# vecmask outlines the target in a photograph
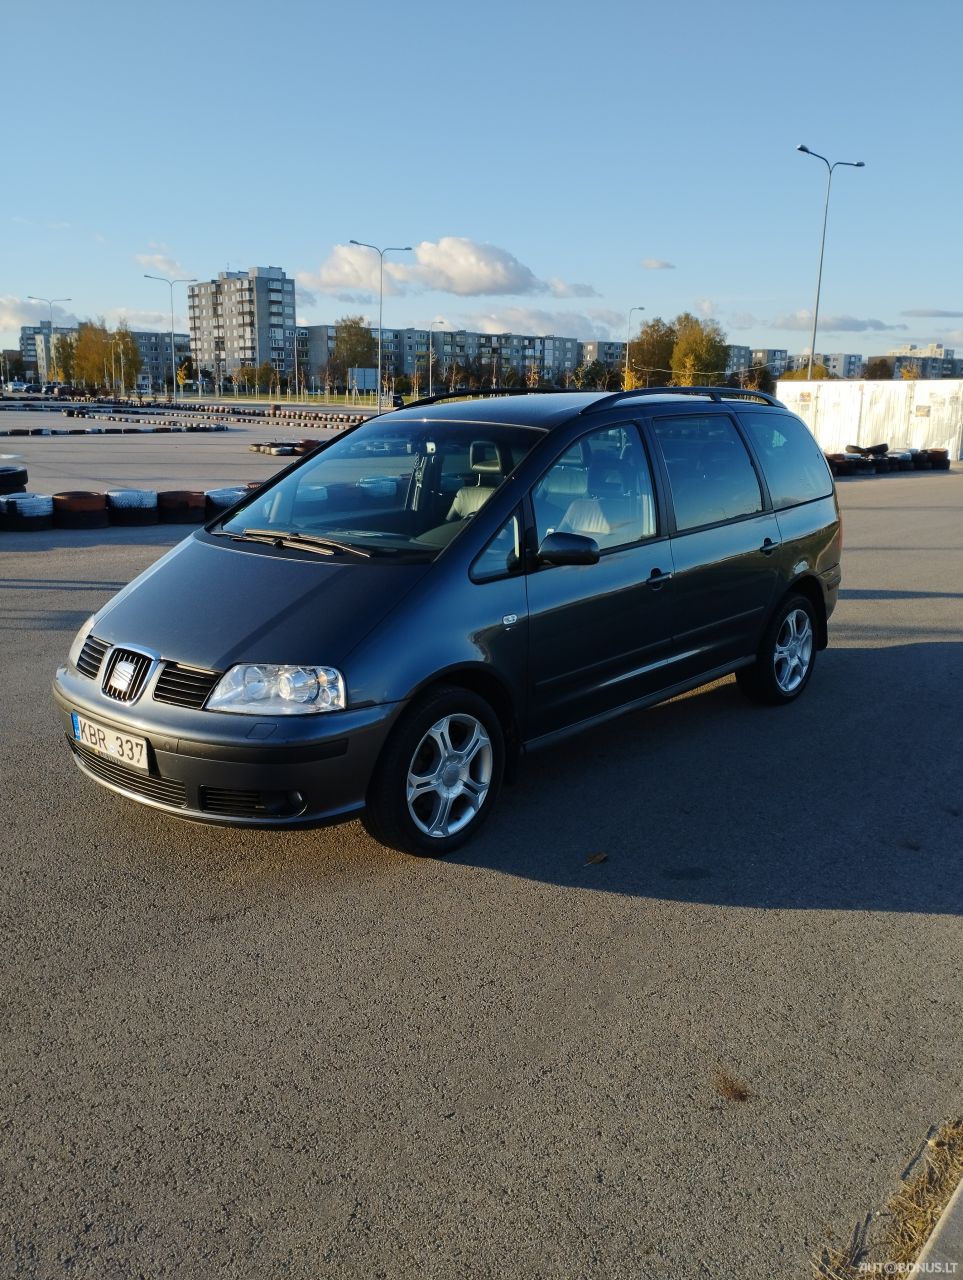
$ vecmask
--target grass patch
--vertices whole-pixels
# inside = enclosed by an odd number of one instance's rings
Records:
[[[856,1228],[848,1245],[843,1248],[826,1248],[813,1264],[813,1280],[863,1280],[875,1270],[874,1264],[907,1264],[915,1262],[958,1184],[963,1180],[963,1122],[962,1118],[945,1124],[929,1138],[898,1190],[878,1217],[873,1240],[868,1239],[870,1219]]]

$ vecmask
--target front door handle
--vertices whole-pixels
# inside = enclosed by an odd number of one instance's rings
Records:
[[[776,550],[779,545],[767,536],[759,549],[764,554],[769,555]]]
[[[663,572],[655,567],[651,572],[646,583],[656,589],[660,589],[664,584],[670,580],[673,576],[671,572]]]

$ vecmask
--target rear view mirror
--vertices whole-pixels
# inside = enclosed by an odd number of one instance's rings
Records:
[[[557,566],[568,565],[589,565],[598,563],[600,556],[600,550],[597,542],[592,538],[579,534],[555,531],[548,534],[543,538],[538,549],[537,556],[538,562]]]

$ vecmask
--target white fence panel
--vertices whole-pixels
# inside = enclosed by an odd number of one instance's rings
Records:
[[[881,443],[918,448],[947,448],[954,459],[963,458],[963,380],[946,379],[925,381],[838,381],[812,382],[782,381],[777,388],[777,397],[807,423],[825,452],[843,452],[849,443],[865,447]]]

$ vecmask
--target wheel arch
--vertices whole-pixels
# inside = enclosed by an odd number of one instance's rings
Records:
[[[492,708],[499,720],[505,737],[506,757],[506,772],[513,776],[520,750],[520,735],[513,697],[510,689],[491,669],[483,666],[458,666],[436,672],[411,692],[409,703],[440,686],[452,686],[468,690],[483,698]]]
[[[810,574],[804,574],[791,583],[776,604],[778,609],[787,599],[796,594],[805,596],[813,606],[815,615],[817,648],[821,650],[828,646],[828,623],[825,599],[822,588],[817,578]]]

